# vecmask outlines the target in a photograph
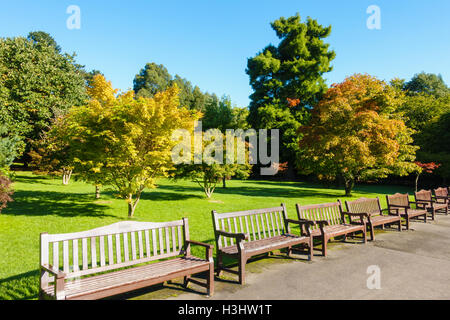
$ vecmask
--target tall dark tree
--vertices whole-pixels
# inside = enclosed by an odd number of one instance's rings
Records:
[[[417,74],[408,82],[404,83],[404,90],[411,94],[421,94],[419,93],[435,96],[433,97],[439,98],[444,96],[450,94],[450,89],[445,83],[441,75],[437,75],[435,74],[422,72],[422,73]]]
[[[251,97],[249,123],[255,128],[280,129],[280,134],[282,141],[280,148],[282,162],[287,161],[293,164],[298,148],[298,137],[296,132],[300,126],[308,121],[310,109],[316,105],[327,89],[323,75],[332,70],[331,63],[335,56],[335,52],[329,49],[329,45],[323,41],[331,34],[331,26],[325,27],[309,17],[302,23],[299,13],[297,15],[287,18],[282,17],[270,24],[280,40],[279,46],[269,45],[254,57],[249,59],[246,71],[250,78],[250,83],[254,91]]]
[[[135,76],[133,89],[137,97],[153,97],[157,92],[161,92],[176,84],[180,90],[179,94],[180,104],[181,107],[185,107],[192,110],[202,111],[211,97],[208,93],[203,93],[198,86],[193,86],[187,79],[183,78],[178,75],[172,76],[164,65],[153,63],[147,63],[145,67]]]

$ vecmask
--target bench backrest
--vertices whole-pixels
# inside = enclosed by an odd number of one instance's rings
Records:
[[[296,204],[298,219],[306,219],[312,221],[317,221],[324,220],[328,221],[329,225],[337,225],[345,223],[345,219],[343,216],[342,204],[340,200],[336,202],[332,203],[327,203],[311,205],[303,206]],[[320,227],[317,225],[310,228],[313,230]]]
[[[286,222],[287,216],[286,206],[282,203],[281,206],[277,207],[244,211],[224,213],[217,213],[214,209],[212,213],[214,230],[221,230],[227,232],[248,234],[248,242],[264,239],[288,233],[290,233],[289,227]],[[234,239],[216,235],[215,239],[217,248],[228,247],[226,246],[234,245]]]
[[[159,223],[145,222],[125,221],[90,230],[73,233],[61,234],[54,234],[42,233],[40,239],[40,265],[51,265],[54,270],[66,272],[66,278],[73,278],[130,266],[137,264],[184,254],[185,246],[185,240],[189,240],[188,220],[186,218],[176,221]]]
[[[386,199],[388,208],[390,209],[391,205],[396,205],[405,207],[410,208],[409,201],[409,195],[408,193],[404,194],[397,193],[393,195],[386,195]],[[406,210],[402,208],[397,208],[400,213],[404,212]],[[394,206],[393,209],[397,209]],[[389,210],[391,211],[391,213],[395,211]]]
[[[435,195],[436,196],[447,197],[448,195],[448,189],[443,187],[441,187],[433,190]]]
[[[415,198],[416,202],[420,200],[432,201],[432,194],[431,190],[421,190],[419,191],[414,193]]]
[[[363,197],[353,201],[345,201],[347,212],[354,213],[367,213],[371,215],[379,215],[383,212],[382,211],[381,205],[378,197],[374,198],[365,198]]]

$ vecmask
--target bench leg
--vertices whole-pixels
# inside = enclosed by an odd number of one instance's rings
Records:
[[[189,284],[190,276],[186,276],[185,275],[183,284],[185,288],[187,288]]]
[[[242,255],[241,254],[239,261],[239,283],[242,285],[246,284],[245,283],[245,272],[246,258]]]
[[[292,253],[292,249],[293,248],[289,247],[287,249],[287,256],[290,257],[291,257]]]
[[[212,263],[211,262],[210,267],[207,280],[207,294],[209,297],[213,296],[214,292],[214,263]]]
[[[401,232],[402,230],[402,223],[401,218],[398,222],[398,231]]]
[[[432,221],[435,221],[435,217],[436,213],[435,209],[433,207],[432,214]]]
[[[322,237],[322,254],[325,258],[327,255],[327,245],[328,239],[325,235],[323,236]]]
[[[369,225],[371,237],[371,241],[374,241],[374,228],[372,224]],[[384,229],[384,225],[381,225],[382,229]]]
[[[409,230],[410,224],[410,220],[408,215],[406,215],[406,229]]]
[[[424,216],[424,222],[427,223],[427,217],[428,213],[427,212]]]
[[[311,236],[308,244],[309,248],[309,259],[307,260],[312,261],[313,259],[314,252],[313,243],[313,237]]]
[[[364,244],[367,243],[367,231],[365,227],[363,230],[363,242]],[[373,236],[373,226],[372,229],[372,240],[374,239]]]
[[[223,261],[222,255],[219,252],[217,255],[217,261],[218,259],[217,266],[217,277],[220,277],[222,273]]]

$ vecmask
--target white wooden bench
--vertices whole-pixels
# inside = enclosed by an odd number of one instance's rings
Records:
[[[189,240],[188,220],[185,218],[177,221],[159,223],[126,221],[86,231],[64,234],[54,234],[42,233],[40,237],[40,299],[98,299],[126,292],[183,277],[185,286],[192,282],[207,288],[207,294],[212,296],[214,289],[214,264],[211,245]],[[202,259],[191,255],[191,245],[199,245],[206,248],[206,257]],[[190,278],[191,274],[208,271],[206,283]]]

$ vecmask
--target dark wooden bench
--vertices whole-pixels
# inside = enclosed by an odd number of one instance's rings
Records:
[[[419,192],[415,192],[414,197],[415,195],[415,202],[418,207],[425,209],[429,210],[427,211],[431,214],[433,221],[435,218],[435,216],[437,212],[444,213],[448,216],[448,207],[447,203],[440,203],[433,199],[432,192],[431,190],[420,190]]]
[[[347,212],[354,213],[365,213],[369,216],[367,216],[366,224],[370,231],[372,242],[374,239],[374,228],[377,226],[381,226],[382,230],[386,225],[394,224],[398,224],[398,230],[401,231],[402,227],[401,217],[398,210],[394,213],[390,213],[388,209],[382,209],[379,198],[362,198],[352,201],[345,201],[346,208]]]
[[[59,300],[80,299],[98,299],[126,292],[183,277],[185,286],[192,282],[207,288],[208,295],[212,295],[214,290],[214,263],[212,253],[214,246],[190,240],[189,235],[188,219],[184,219],[177,221],[159,223],[126,221],[86,231],[64,234],[54,234],[42,233],[40,237],[40,299],[55,299]],[[206,248],[206,257],[202,259],[191,255],[191,245],[198,245]],[[208,272],[206,283],[190,278],[190,276],[202,272]]]
[[[389,213],[395,213],[398,211],[402,217],[404,217],[406,221],[406,229],[409,230],[410,224],[411,219],[417,219],[423,215],[424,222],[427,222],[427,218],[428,212],[427,210],[420,207],[412,208],[410,204],[416,204],[416,202],[409,200],[409,194],[403,194],[397,193],[393,195],[386,195],[386,199],[388,207]]]
[[[304,221],[300,221],[288,219],[285,206],[283,204],[279,207],[244,211],[225,213],[218,213],[213,210],[212,213],[217,253],[217,275],[220,276],[222,271],[238,274],[240,284],[245,284],[245,266],[248,259],[254,256],[259,255],[280,249],[287,248],[289,256],[292,252],[301,253],[306,252],[300,246],[305,247],[310,261],[312,258],[312,238],[309,231],[311,223]],[[238,271],[223,267],[223,256],[227,256],[238,260]],[[295,235],[291,233],[290,224],[299,225],[305,235]]]
[[[310,221],[314,224],[311,229],[312,236],[321,239],[322,249],[322,254],[327,257],[327,244],[330,239],[340,236],[344,236],[345,241],[348,235],[353,235],[358,232],[362,232],[362,239],[365,244],[367,240],[366,235],[366,227],[364,219],[369,216],[365,213],[350,213],[343,211],[342,204],[339,200],[337,202],[303,206],[296,204],[298,219]],[[351,219],[353,217],[358,217],[360,221],[355,221]]]
[[[435,201],[436,199],[436,203],[441,203],[439,204],[445,203],[450,209],[450,199],[449,190],[450,188],[445,187],[441,187],[433,190]]]

